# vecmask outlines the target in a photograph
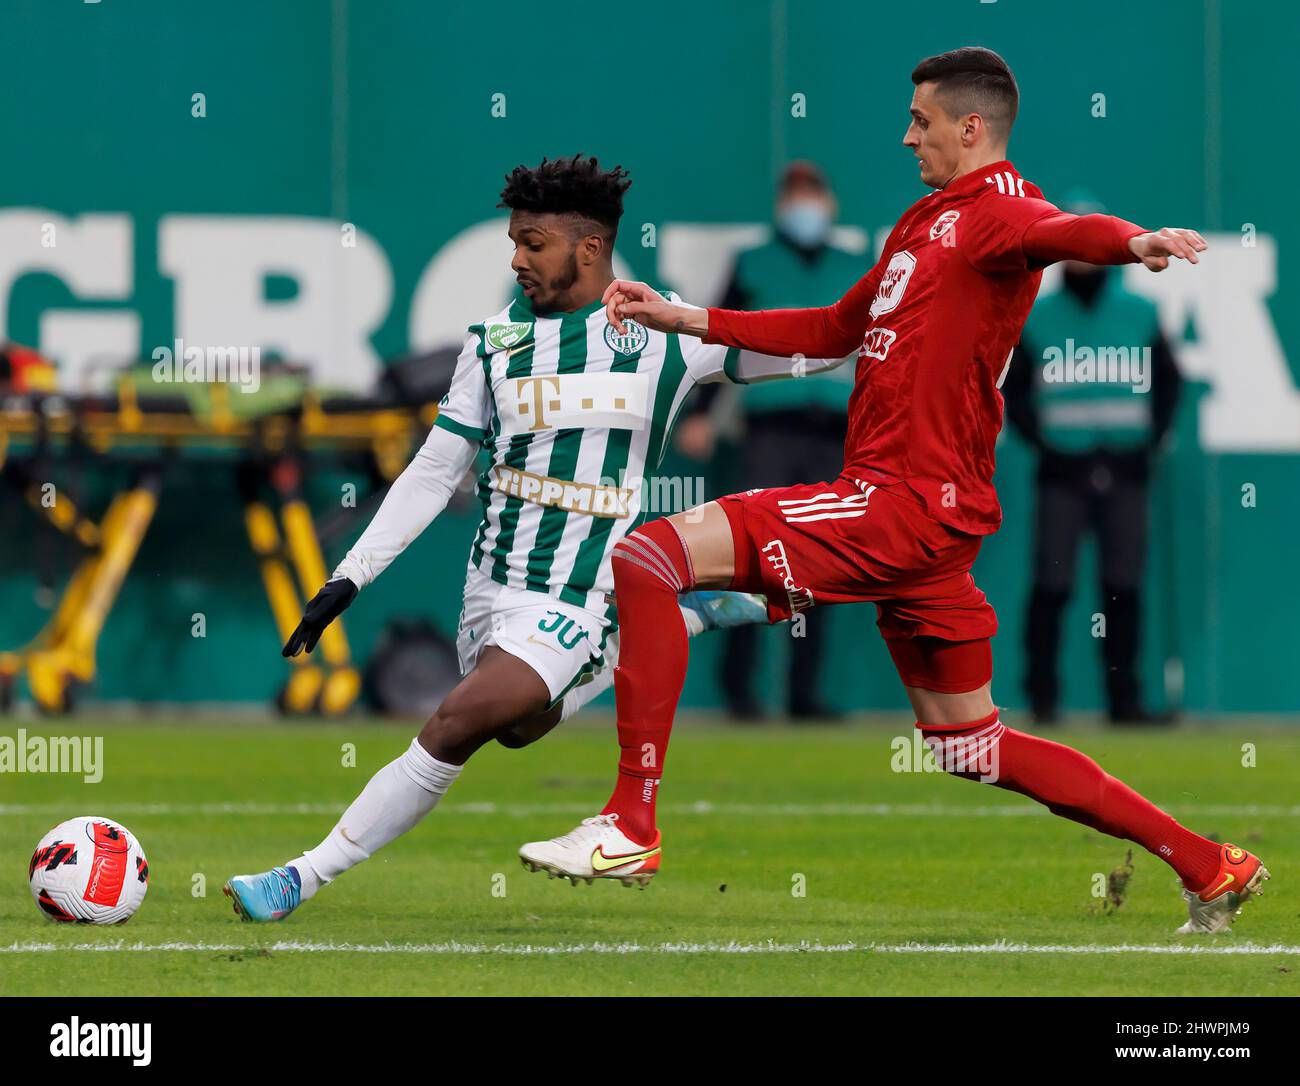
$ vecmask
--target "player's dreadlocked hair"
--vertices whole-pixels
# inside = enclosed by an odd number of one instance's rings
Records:
[[[977,112],[997,135],[1005,139],[1009,134],[1018,111],[1019,93],[1013,73],[1001,56],[991,50],[981,47],[964,47],[923,59],[912,72],[913,85],[932,81],[938,84],[940,97],[947,112],[954,117]]]
[[[545,213],[572,213],[604,227],[608,241],[613,243],[623,211],[623,196],[631,184],[630,178],[620,165],[603,171],[595,157],[584,158],[578,153],[572,157],[548,161],[545,157],[537,167],[517,166],[507,177],[498,206],[518,210]]]

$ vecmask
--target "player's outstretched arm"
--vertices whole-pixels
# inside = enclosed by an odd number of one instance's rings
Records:
[[[1171,258],[1185,259],[1192,263],[1198,263],[1197,253],[1208,248],[1204,238],[1194,230],[1168,227],[1157,231],[1145,231],[1141,226],[1113,216],[1103,214],[1075,215],[1053,209],[1050,213],[1036,219],[1025,229],[1021,244],[1024,255],[1031,263],[1042,266],[1064,260],[1076,260],[1097,265],[1116,265],[1140,261],[1152,271],[1163,271]]]
[[[616,280],[607,287],[603,297],[610,323],[621,331],[623,318],[633,319],[659,331],[692,335],[711,343],[720,343],[768,355],[791,357],[798,354],[808,358],[835,359],[856,351],[869,321],[869,308],[879,283],[882,267],[879,263],[836,304],[825,307],[747,312],[713,308],[708,310],[672,303],[644,283]]]
[[[354,600],[360,589],[375,579],[445,508],[456,487],[473,461],[479,447],[478,443],[435,425],[420,450],[391,486],[375,516],[328,581],[305,608],[303,618],[281,651],[285,658],[312,651],[325,628]]]

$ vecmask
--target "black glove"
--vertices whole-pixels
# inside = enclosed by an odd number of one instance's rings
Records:
[[[346,577],[339,577],[329,581],[307,604],[302,619],[282,649],[282,657],[295,657],[305,649],[308,654],[312,652],[325,628],[352,603],[358,592],[357,586]]]

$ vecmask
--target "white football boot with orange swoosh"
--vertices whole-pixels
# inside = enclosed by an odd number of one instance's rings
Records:
[[[1214,933],[1228,930],[1242,906],[1250,897],[1262,894],[1261,885],[1271,876],[1258,858],[1238,846],[1226,842],[1222,847],[1219,873],[1199,892],[1183,888],[1183,895],[1188,905],[1190,919],[1177,930],[1177,934]]]
[[[637,844],[624,835],[617,826],[617,814],[603,814],[585,820],[571,832],[551,840],[527,843],[519,849],[521,863],[531,871],[546,871],[550,877],[567,878],[575,885],[583,879],[589,884],[598,878],[615,879],[629,886],[637,884],[644,888],[658,871],[661,857],[661,838],[658,830],[650,845]]]

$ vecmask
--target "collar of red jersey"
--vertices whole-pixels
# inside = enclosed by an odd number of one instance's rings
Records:
[[[977,190],[987,183],[988,179],[999,173],[1009,173],[1017,177],[1021,176],[1009,160],[1002,160],[971,171],[950,182],[942,191],[945,196],[967,194]]]

